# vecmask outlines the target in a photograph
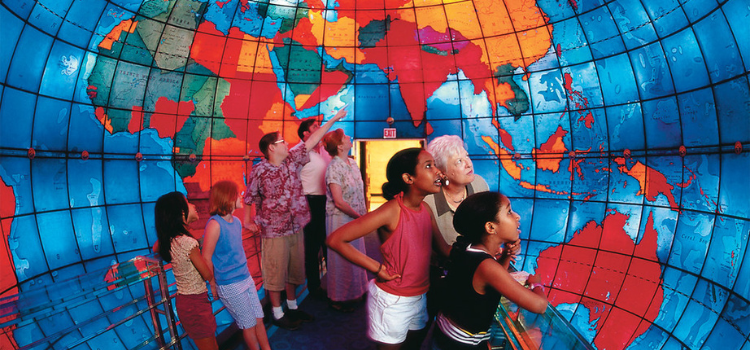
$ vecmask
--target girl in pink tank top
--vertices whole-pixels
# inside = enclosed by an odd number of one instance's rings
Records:
[[[328,246],[350,261],[376,274],[376,282],[370,286],[367,306],[370,320],[368,336],[376,342],[379,349],[399,349],[402,344],[406,347],[413,342],[417,348],[424,336],[424,329],[427,319],[424,297],[429,287],[429,264],[432,245],[438,248],[440,253],[447,256],[450,248],[442,237],[430,210],[423,203],[424,196],[440,191],[442,173],[434,166],[434,158],[421,148],[410,148],[398,152],[389,160],[386,171],[387,182],[383,186],[383,192],[388,202],[377,209],[343,226],[330,234],[327,240]],[[349,242],[364,236],[374,230],[378,231],[381,242],[382,264],[351,246]]]

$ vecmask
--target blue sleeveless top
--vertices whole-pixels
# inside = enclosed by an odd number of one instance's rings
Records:
[[[248,268],[246,255],[242,243],[242,227],[241,222],[238,217],[233,217],[233,222],[229,223],[219,215],[213,215],[208,222],[215,220],[220,226],[220,235],[213,254],[212,259],[215,280],[218,285],[226,285],[244,280],[251,277]]]

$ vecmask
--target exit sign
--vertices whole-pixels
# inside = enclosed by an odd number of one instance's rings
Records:
[[[396,128],[384,128],[383,131],[383,138],[389,139],[390,138],[396,138]]]

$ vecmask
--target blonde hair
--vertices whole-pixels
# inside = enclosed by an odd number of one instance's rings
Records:
[[[209,205],[209,211],[210,215],[219,215],[223,216],[232,213],[235,208],[235,203],[239,194],[239,190],[237,184],[228,180],[223,180],[215,183],[210,190]]]

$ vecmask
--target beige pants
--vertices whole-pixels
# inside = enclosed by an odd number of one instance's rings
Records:
[[[291,235],[274,238],[262,238],[262,272],[264,283],[264,288],[270,291],[284,291],[287,283],[298,285],[304,284],[305,280],[304,261],[304,241],[303,232],[299,231]]]

